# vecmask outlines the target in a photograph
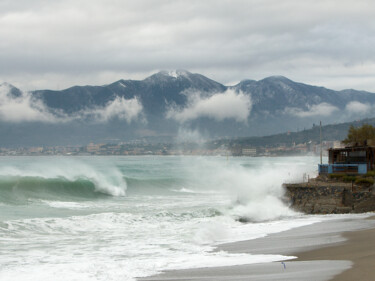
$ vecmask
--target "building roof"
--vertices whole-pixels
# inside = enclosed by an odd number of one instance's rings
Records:
[[[339,148],[330,148],[329,151],[359,151],[357,150],[363,151],[361,150],[375,149],[375,146],[349,146],[351,147]]]

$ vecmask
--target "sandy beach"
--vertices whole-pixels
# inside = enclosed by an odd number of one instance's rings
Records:
[[[353,264],[351,268],[334,277],[332,280],[339,281],[350,281],[354,280],[371,281],[375,280],[375,229],[368,229],[368,230],[348,232],[342,235],[349,240],[334,246],[326,247],[298,254],[298,261],[323,260],[349,260],[353,262]]]
[[[217,251],[226,251],[232,253],[277,254],[297,257],[295,259],[282,262],[264,263],[245,265],[189,269],[164,272],[158,275],[138,280],[250,280],[312,280],[316,281],[337,280],[368,280],[374,281],[375,271],[374,265],[375,261],[375,217],[359,218],[353,218],[348,217],[326,221],[274,234],[258,239],[225,244],[218,246]]]

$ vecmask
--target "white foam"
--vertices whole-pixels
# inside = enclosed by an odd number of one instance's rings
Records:
[[[197,244],[189,238],[201,225],[193,220],[177,222],[171,217],[146,218],[141,215],[110,213],[104,213],[85,216],[78,216],[61,218],[26,219],[22,220],[8,221],[6,229],[1,229],[0,242],[13,245],[7,252],[3,250],[0,261],[3,266],[0,270],[0,280],[27,280],[27,276],[32,276],[36,280],[131,280],[138,276],[145,276],[158,273],[161,269],[178,269],[185,268],[243,264],[281,260],[292,258],[278,255],[264,255],[230,254],[223,252],[210,252],[212,246]]]
[[[194,241],[199,244],[207,244],[216,245],[222,243],[235,242],[239,241],[255,239],[267,236],[267,235],[284,231],[321,222],[325,218],[308,217],[302,216],[281,220],[258,223],[246,223],[246,224],[234,221],[227,217],[220,217],[213,221],[208,221],[202,222],[200,227],[195,234]]]
[[[172,270],[194,268],[210,267],[229,266],[248,264],[261,263],[272,262],[276,261],[287,260],[297,258],[293,256],[273,255],[262,255],[240,254],[230,254],[226,252],[220,251],[222,252],[216,252],[210,255],[191,255],[187,257],[181,257],[170,262],[165,268],[165,270]]]
[[[203,194],[218,194],[218,191],[212,190],[194,190],[186,188],[182,187],[184,188],[176,189],[171,189],[171,191],[176,192],[182,193],[186,193]]]
[[[51,207],[55,208],[72,209],[84,209],[89,208],[93,205],[91,204],[79,202],[60,201],[55,201],[41,200],[42,203],[46,204]]]
[[[182,189],[172,189],[170,190],[174,192],[189,193],[198,193],[195,191],[190,189],[184,188],[180,188]]]

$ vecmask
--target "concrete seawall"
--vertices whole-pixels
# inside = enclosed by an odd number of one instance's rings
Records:
[[[354,185],[350,183],[330,182],[318,181],[314,181],[310,183],[284,184],[283,186],[286,190],[286,199],[293,209],[309,214],[328,214],[351,213],[360,213],[364,212],[375,211],[375,189],[372,187],[366,187]]]

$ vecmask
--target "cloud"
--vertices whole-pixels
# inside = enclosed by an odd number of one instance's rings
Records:
[[[122,78],[140,79],[157,70],[182,68],[201,73],[223,83],[249,78],[260,79],[270,75],[281,74],[294,80],[341,89],[345,87],[358,87],[375,91],[375,53],[373,49],[375,42],[373,17],[374,11],[373,0],[344,0],[339,2],[322,0],[296,0],[234,1],[197,0],[185,1],[166,0],[154,1],[141,0],[135,1],[101,0],[81,1],[65,0],[55,1],[35,0],[31,1],[21,0],[17,1],[3,0],[0,4],[0,79],[29,90],[67,87],[76,84],[106,84]],[[289,16],[292,9],[294,17]]]
[[[29,93],[23,93],[22,91],[20,96],[14,96],[10,93],[11,89],[11,85],[2,84],[0,87],[0,120],[17,123],[20,122],[33,122],[38,121],[48,123],[53,123],[58,121],[58,118],[56,116],[49,112],[45,105],[39,100],[33,98]]]
[[[325,116],[329,116],[334,112],[338,110],[338,108],[337,107],[327,103],[323,102],[323,103],[312,105],[308,105],[308,110],[304,110],[299,108],[286,108],[284,112],[287,114],[293,115],[298,117],[302,117]]]
[[[347,104],[345,108],[348,113],[353,114],[365,114],[369,113],[372,108],[372,106],[371,105],[367,103],[363,103],[356,101],[352,101]]]
[[[16,123],[25,122],[59,123],[64,123],[79,120],[90,120],[94,122],[103,123],[108,122],[113,119],[125,120],[128,123],[138,120],[145,122],[145,120],[142,115],[143,111],[143,107],[140,101],[136,98],[126,100],[125,98],[117,96],[114,100],[110,101],[104,106],[84,109],[69,115],[59,110],[48,108],[41,100],[34,97],[29,93],[24,92],[20,92],[20,95],[12,95],[11,92],[12,87],[8,84],[0,84],[0,120]]]
[[[167,112],[166,117],[173,119],[181,123],[187,122],[201,117],[205,117],[213,119],[217,121],[222,121],[225,119],[233,119],[237,121],[246,123],[252,106],[250,96],[246,95],[241,92],[237,93],[232,90],[227,90],[226,92],[214,94],[207,97],[202,97],[201,93],[189,93],[187,105],[185,108],[172,108]]]
[[[143,107],[139,100],[135,98],[127,100],[123,97],[117,97],[112,101],[108,102],[104,107],[98,107],[81,111],[76,114],[76,119],[88,118],[92,118],[98,122],[107,122],[111,120],[116,118],[120,120],[124,120],[128,123],[139,119],[143,111]]]

